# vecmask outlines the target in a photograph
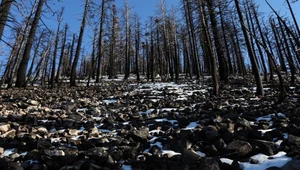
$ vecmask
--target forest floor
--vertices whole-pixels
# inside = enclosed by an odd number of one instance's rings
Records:
[[[179,83],[148,82],[138,83],[133,80],[121,81],[122,80],[103,81],[96,86],[87,87],[81,86],[72,88],[65,86],[54,89],[35,87],[4,89],[0,89],[0,169],[36,170],[57,169],[65,170],[104,169],[163,169],[178,170],[195,169],[216,170],[237,169],[250,170],[254,169],[285,170],[300,167],[300,160],[297,156],[300,152],[300,86],[286,86],[287,98],[280,104],[276,103],[278,96],[278,82],[264,83],[264,90],[265,94],[262,98],[255,95],[256,89],[254,83],[247,78],[237,77],[230,77],[230,85],[221,85],[221,94],[217,96],[212,96],[212,83],[209,76],[200,81],[183,81]]]

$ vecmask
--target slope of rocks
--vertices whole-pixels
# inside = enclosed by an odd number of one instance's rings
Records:
[[[265,167],[262,169],[289,169],[289,167],[298,167],[299,161],[297,156],[300,152],[300,111],[299,86],[286,87],[289,97],[282,104],[276,105],[277,87],[272,85],[265,85],[265,96],[260,98],[254,95],[255,88],[238,78],[231,79],[232,85],[222,86],[222,94],[217,97],[211,95],[210,81],[173,83],[141,83],[117,81],[105,82],[98,86],[92,87],[78,87],[74,88],[64,87],[52,90],[38,87],[29,87],[25,89],[0,90],[0,169],[36,170],[57,169],[65,170],[104,169],[203,169],[207,170],[232,169],[236,170],[254,167]]]

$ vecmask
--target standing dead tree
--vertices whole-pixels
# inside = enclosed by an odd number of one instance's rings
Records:
[[[38,4],[38,6],[32,24],[25,47],[24,52],[17,74],[16,87],[22,87],[26,86],[26,72],[28,64],[30,57],[31,50],[35,36],[36,31],[37,29],[41,14],[42,14],[42,9],[45,2],[45,0],[40,0]]]
[[[79,37],[75,54],[74,60],[72,64],[70,79],[70,86],[76,86],[76,73],[78,62],[80,56],[82,40],[83,40],[83,36],[85,28],[86,22],[86,18],[88,11],[89,4],[89,0],[86,0],[85,3],[85,7],[83,16],[81,26],[80,25],[80,30]]]

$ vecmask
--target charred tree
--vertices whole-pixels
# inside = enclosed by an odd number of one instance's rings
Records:
[[[65,56],[65,50],[67,35],[68,27],[67,23],[65,26],[63,38],[61,48],[60,57],[58,65],[56,77],[55,82],[58,83],[59,83],[60,74],[62,69],[61,67],[63,62],[63,60]]]
[[[89,4],[89,0],[86,0],[85,3],[85,7],[82,22],[80,28],[80,30],[79,37],[75,54],[74,60],[72,64],[70,79],[70,86],[76,86],[76,71],[79,58],[81,50],[81,46],[84,32],[86,22],[86,18],[88,10]]]
[[[241,10],[240,5],[238,0],[234,0],[241,25],[243,33],[246,43],[246,44],[248,51],[249,57],[251,62],[252,70],[253,73],[255,78],[257,89],[256,94],[259,95],[263,95],[263,88],[262,81],[260,77],[260,73],[256,58],[255,57],[252,45],[251,44],[247,31],[246,25],[245,25],[243,16]]]
[[[32,22],[32,25],[29,33],[27,42],[25,46],[24,53],[19,67],[17,73],[16,87],[25,87],[26,85],[26,72],[28,64],[30,57],[31,49],[34,41],[35,35],[37,29],[41,14],[42,14],[42,9],[45,2],[45,0],[40,0],[38,4],[38,5],[34,18]]]
[[[2,37],[3,33],[6,23],[8,19],[8,15],[10,11],[13,0],[2,0],[0,7],[0,40]]]

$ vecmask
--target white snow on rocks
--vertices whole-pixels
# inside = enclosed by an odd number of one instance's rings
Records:
[[[191,122],[187,127],[182,130],[191,130],[195,129],[198,125],[198,123],[196,122]]]
[[[291,160],[293,158],[287,157],[285,152],[278,152],[277,154],[272,156],[268,156],[263,154],[258,154],[251,157],[253,159],[258,161],[258,164],[252,164],[248,162],[239,162],[241,170],[250,170],[267,169],[267,168],[275,166],[275,167],[279,167],[279,168],[283,166]],[[220,160],[224,163],[230,164],[231,165],[233,161],[233,160],[226,158],[221,158]]]

